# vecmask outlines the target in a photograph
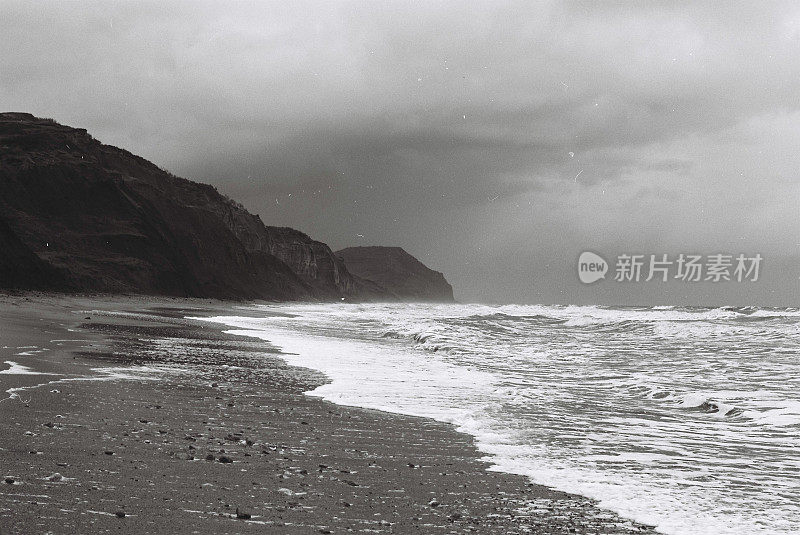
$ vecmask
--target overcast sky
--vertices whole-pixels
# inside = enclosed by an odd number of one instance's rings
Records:
[[[672,303],[677,302],[800,304],[800,4],[743,1],[739,3],[647,2],[639,9],[624,2],[431,2],[85,3],[4,2],[0,3],[0,111],[25,111],[89,130],[99,140],[128,149],[183,177],[213,184],[271,224],[294,226],[336,248],[372,244],[399,245],[448,277],[463,301]],[[764,259],[759,283],[679,284],[599,282],[588,287],[577,280],[576,257],[587,248],[611,260],[620,253],[760,253]]]

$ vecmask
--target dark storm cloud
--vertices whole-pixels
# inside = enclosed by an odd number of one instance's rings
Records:
[[[89,129],[97,138],[140,154],[181,175],[215,184],[273,223],[294,225],[337,247],[367,241],[402,245],[454,279],[457,286],[474,288],[475,264],[525,262],[531,273],[596,241],[620,247],[647,239],[653,248],[690,241],[701,246],[728,241],[796,253],[798,222],[784,202],[799,192],[794,175],[787,176],[800,160],[791,147],[799,140],[796,82],[800,77],[800,11],[792,2],[717,4],[650,2],[635,6],[627,2],[466,2],[52,3],[3,2],[0,12],[6,30],[0,35],[0,102],[4,109],[23,110]],[[530,290],[524,299],[579,299],[570,281],[557,280]],[[479,294],[508,300],[506,290],[526,283],[520,273]],[[732,208],[748,212],[749,228]],[[586,211],[594,215],[592,225],[582,222]]]

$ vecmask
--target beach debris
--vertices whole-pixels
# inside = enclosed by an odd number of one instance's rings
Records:
[[[295,494],[290,489],[286,488],[280,488],[276,491],[283,494],[284,494],[288,496],[292,496]]]
[[[126,517],[126,513],[123,511],[119,510],[115,512],[115,516],[118,518],[122,518]]]
[[[428,506],[433,507],[437,507],[440,505],[440,501],[439,503],[435,498],[433,499],[432,499],[428,502]]]
[[[15,479],[12,477],[6,477],[3,481],[7,484],[13,484],[15,483]]]
[[[57,472],[56,472],[47,477],[47,481],[48,480],[52,482],[59,482],[63,480],[64,478],[65,477],[61,474]]]
[[[252,515],[251,514],[246,512],[240,511],[240,510],[237,506],[236,511],[236,518],[239,519],[251,519]]]
[[[113,456],[115,453],[116,452],[109,450],[104,451],[105,456],[106,455]]]

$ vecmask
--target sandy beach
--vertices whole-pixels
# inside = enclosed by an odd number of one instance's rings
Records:
[[[234,304],[213,301],[134,297],[68,297],[30,294],[0,296],[0,497],[0,533],[344,533],[643,533],[651,531],[596,507],[591,500],[531,484],[523,477],[488,471],[471,438],[437,421],[334,405],[302,394],[327,381],[319,372],[287,366],[276,349],[262,341],[222,334],[222,327],[183,318],[228,313]]]

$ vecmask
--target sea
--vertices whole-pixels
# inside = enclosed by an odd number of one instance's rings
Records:
[[[329,376],[330,382],[308,393],[332,402],[436,419],[454,424],[460,431],[472,435],[494,470],[524,475],[533,482],[598,500],[600,506],[673,535],[800,534],[800,309],[647,307],[388,304],[273,304],[236,310],[234,315],[209,319],[229,325],[229,332],[262,338],[282,351],[286,362],[318,370]]]

